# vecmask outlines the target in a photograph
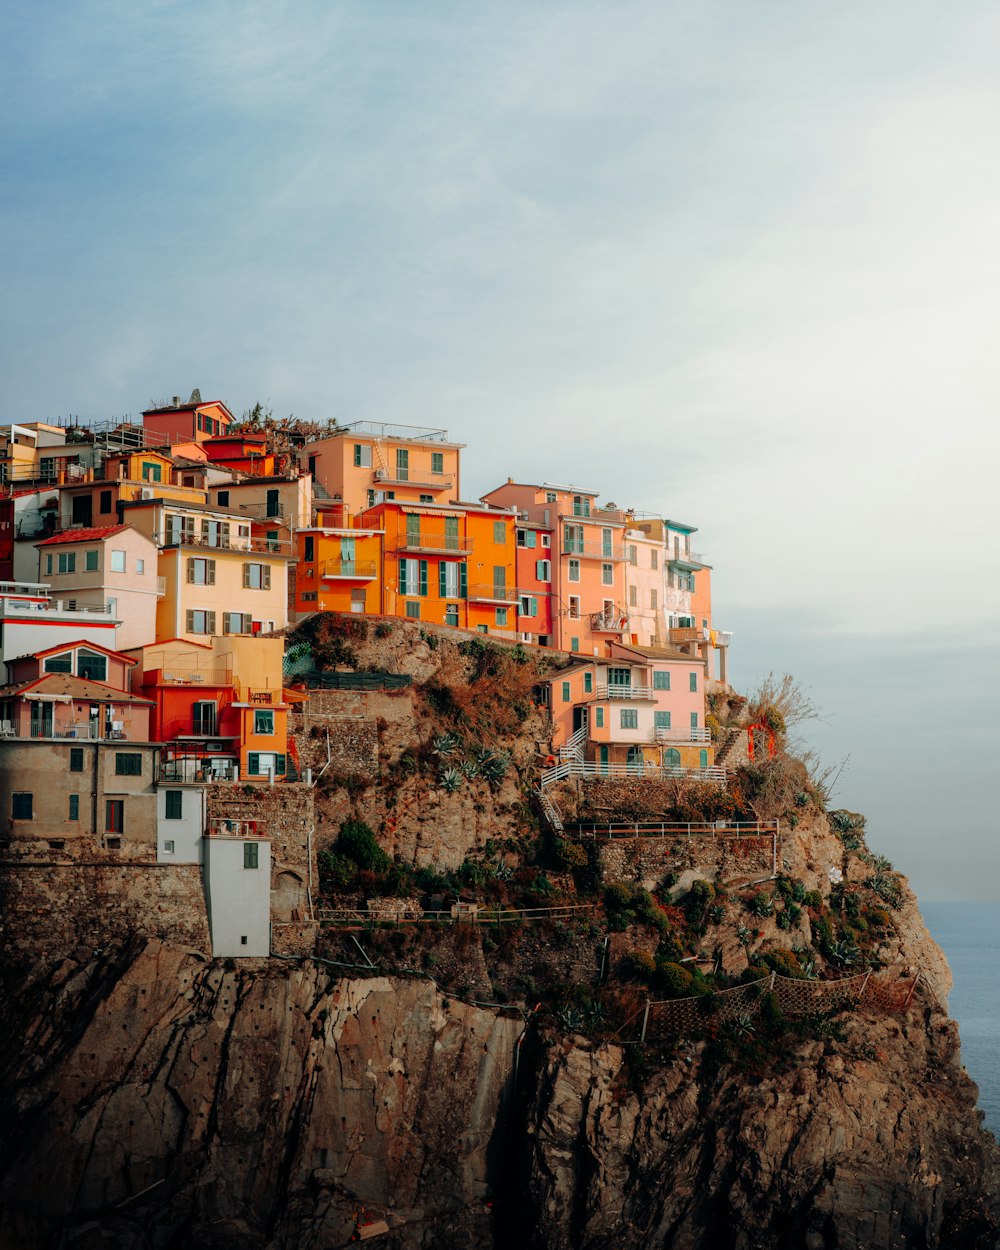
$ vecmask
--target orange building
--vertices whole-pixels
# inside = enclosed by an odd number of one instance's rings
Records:
[[[382,530],[345,526],[341,509],[319,514],[315,525],[300,529],[295,536],[297,562],[294,591],[294,609],[298,616],[315,611],[332,611],[377,614],[382,612]]]
[[[385,614],[422,620],[513,638],[516,631],[518,595],[516,580],[515,513],[482,505],[454,504],[444,507],[415,503],[384,502],[362,513],[355,521],[355,529],[382,536],[382,575],[377,584],[380,602],[377,611]]]
[[[412,426],[359,422],[306,444],[301,454],[318,487],[317,496],[322,497],[322,491],[334,502],[341,502],[352,516],[383,501],[443,503],[460,498],[460,453],[464,445],[447,441],[447,431]]]

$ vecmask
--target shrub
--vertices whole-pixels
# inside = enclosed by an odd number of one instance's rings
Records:
[[[633,950],[626,953],[620,961],[619,970],[623,977],[642,981],[647,983],[655,976],[657,969],[656,962],[653,956],[644,950]]]
[[[379,873],[385,873],[391,864],[389,858],[377,843],[374,833],[366,823],[355,819],[347,819],[342,824],[335,848],[338,854],[354,862],[359,869]]]
[[[670,997],[684,997],[690,994],[693,978],[691,972],[683,966],[674,962],[668,962],[660,965],[657,969],[657,985]]]
[[[762,917],[766,917],[772,915],[774,908],[772,897],[764,891],[759,891],[753,898],[750,903],[750,909],[755,916]]]
[[[358,866],[353,860],[341,854],[327,851],[317,853],[317,862],[320,878],[324,885],[336,890],[346,890],[352,888],[357,881]]]
[[[768,968],[783,976],[799,978],[803,977],[803,971],[795,952],[782,948],[766,951],[760,956]]]
[[[439,778],[439,782],[442,788],[448,793],[453,793],[458,790],[462,783],[463,775],[461,771],[452,767],[441,770]]]
[[[383,621],[376,624],[374,628],[374,637],[378,639],[382,639],[389,636],[392,632],[392,624],[388,622]]]

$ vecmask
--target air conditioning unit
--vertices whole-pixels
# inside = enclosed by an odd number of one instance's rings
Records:
[[[379,481],[386,480],[388,476],[387,470],[383,468],[377,468],[374,474],[375,480]]]
[[[155,496],[152,488],[144,487],[146,488],[141,488],[141,499],[153,499]]]

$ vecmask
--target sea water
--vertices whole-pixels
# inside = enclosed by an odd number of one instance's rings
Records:
[[[1000,903],[963,903],[922,903],[921,911],[931,933],[946,954],[954,979],[954,987],[949,999],[950,1014],[959,1023],[962,1063],[980,1090],[979,1106],[985,1113],[984,1126],[1000,1138]]]

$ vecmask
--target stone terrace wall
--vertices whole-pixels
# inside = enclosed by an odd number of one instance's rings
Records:
[[[773,871],[773,846],[771,836],[724,837],[695,835],[689,837],[641,837],[625,839],[598,840],[598,858],[605,881],[638,883],[650,889],[669,872],[679,874],[692,870],[707,878],[721,882],[752,879],[770,875]]]
[[[112,941],[146,935],[203,951],[211,951],[200,865],[117,866],[73,863],[58,865],[4,865],[0,871],[0,945],[7,956],[26,955],[35,960],[42,958],[60,959],[80,946],[100,948]]]

